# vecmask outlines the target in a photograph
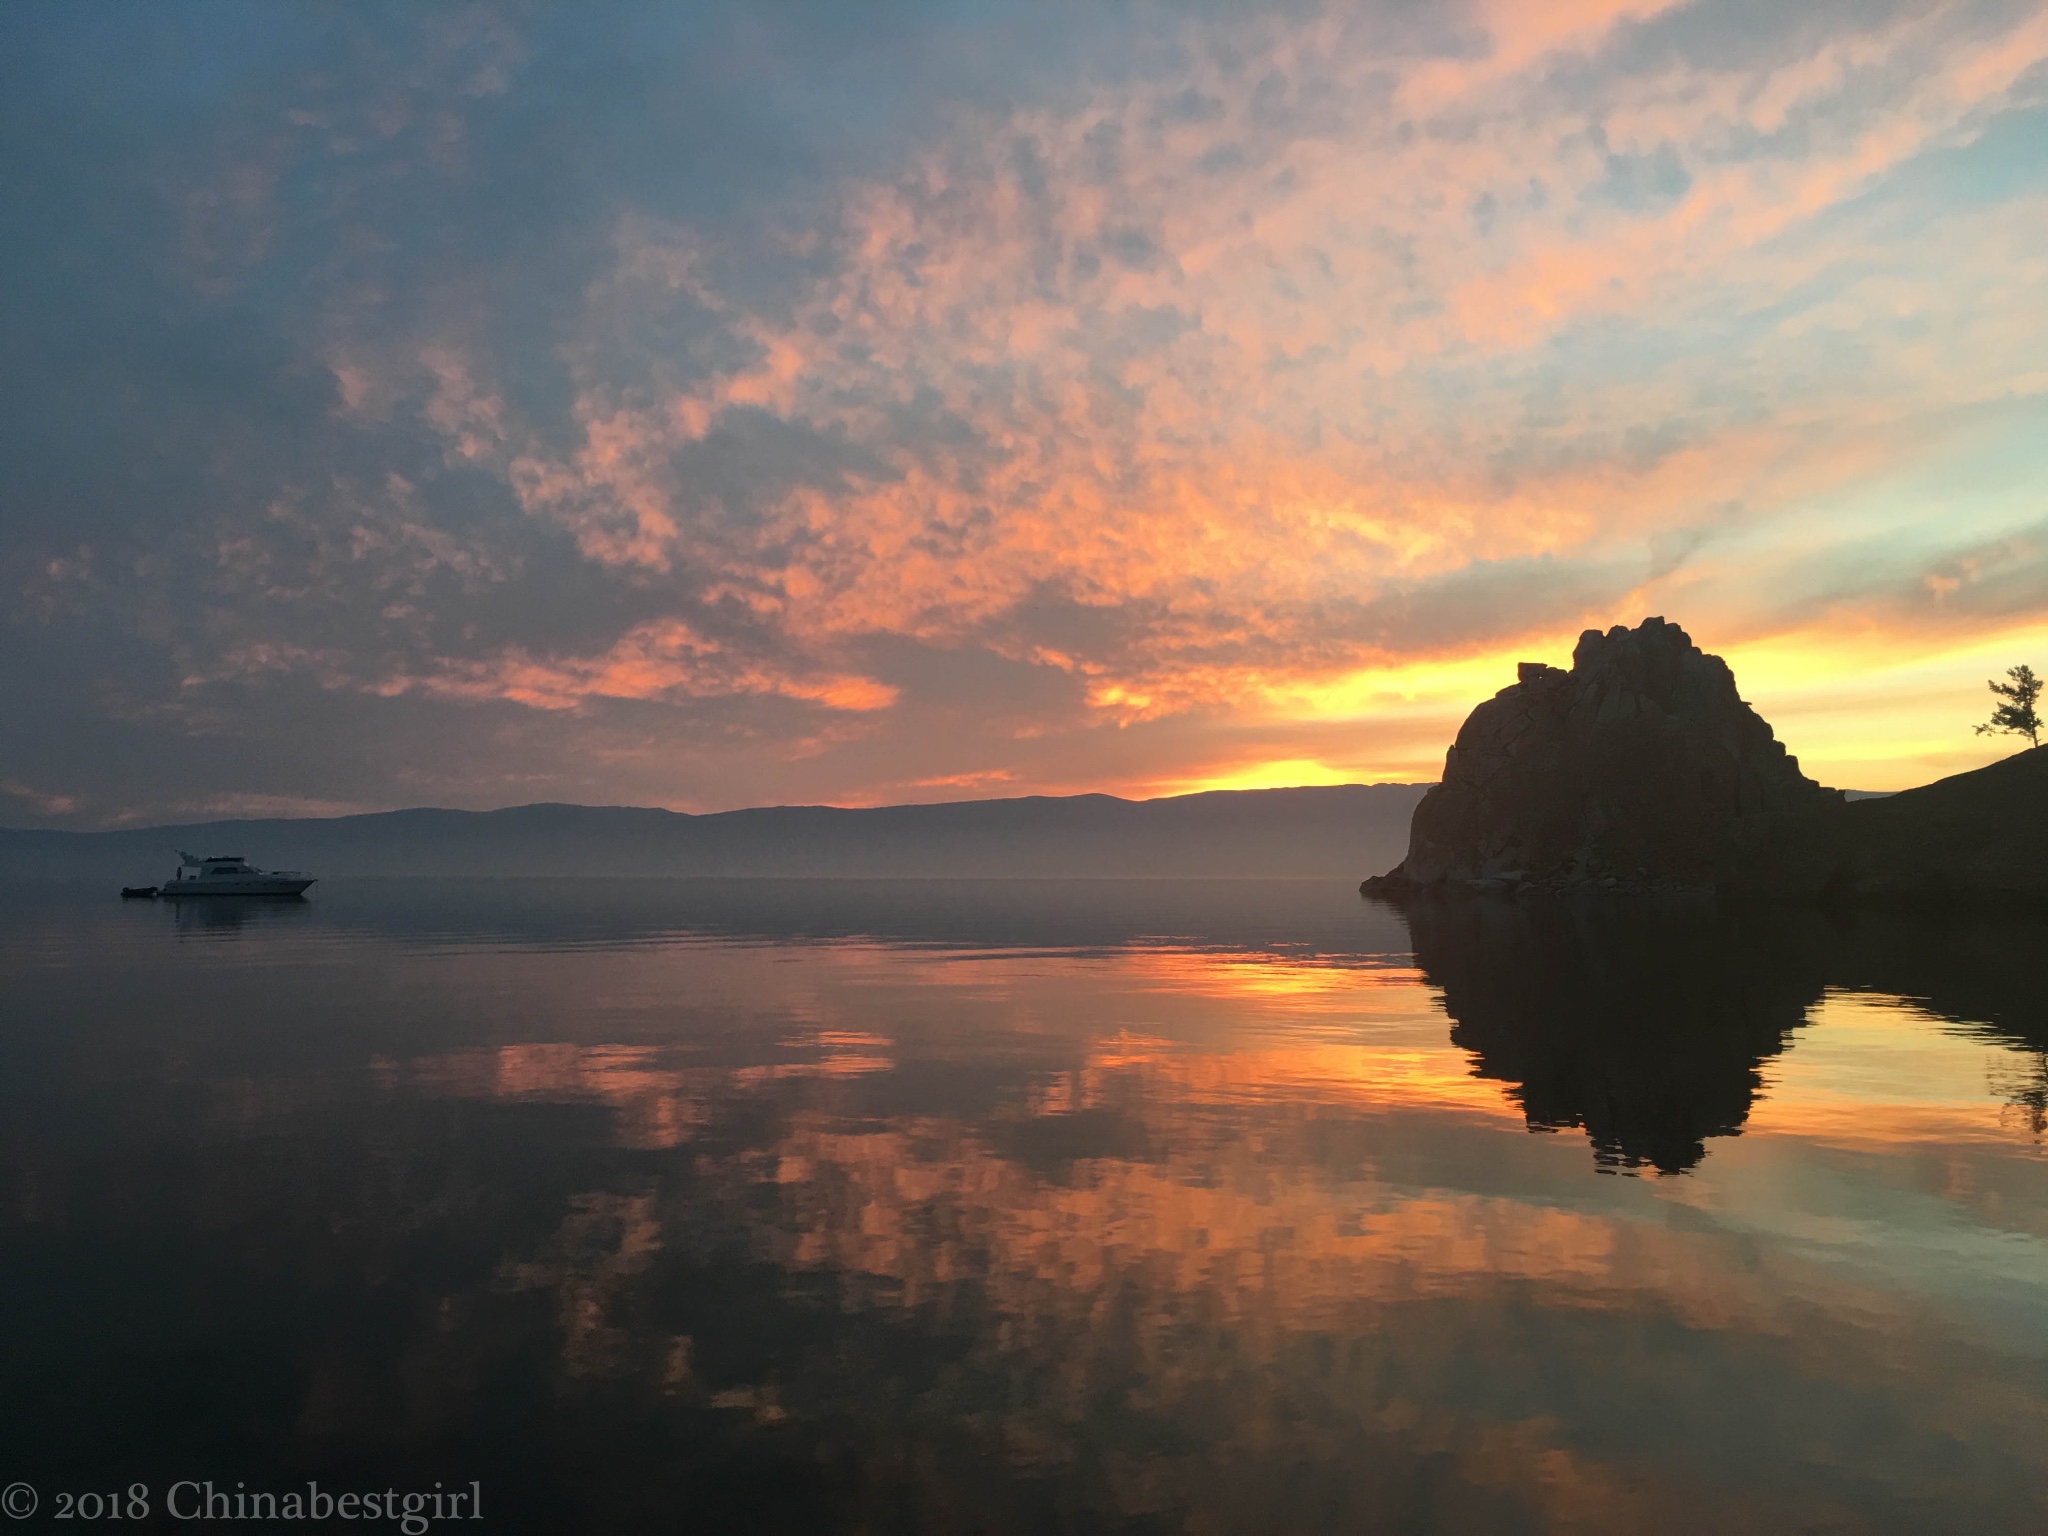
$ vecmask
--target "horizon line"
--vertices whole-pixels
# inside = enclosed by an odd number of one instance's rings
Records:
[[[830,811],[852,814],[898,810],[933,810],[958,806],[1008,804],[1041,801],[1108,800],[1131,806],[1206,798],[1322,792],[1365,789],[1430,788],[1440,781],[1431,779],[1198,790],[1136,799],[1101,791],[985,797],[955,800],[898,802],[867,805],[836,805],[821,803],[787,803],[734,807],[716,811],[692,812],[657,805],[595,804],[567,801],[534,801],[480,809],[434,805],[412,805],[320,815],[222,815],[200,820],[107,825],[93,828],[0,826],[0,833],[43,833],[85,836],[264,822],[329,822],[431,812],[459,815],[485,816],[540,809],[644,811],[697,820],[780,811]]]

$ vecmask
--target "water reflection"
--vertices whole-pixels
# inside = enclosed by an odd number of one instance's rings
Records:
[[[312,906],[302,895],[287,896],[218,896],[165,900],[154,904],[168,914],[172,924],[179,933],[202,935],[231,934],[256,925],[275,926],[308,919]]]
[[[1760,1089],[1760,1064],[1777,1054],[1825,989],[1825,947],[1799,941],[1781,918],[1744,920],[1693,904],[1524,902],[1477,899],[1416,903],[1408,912],[1418,962],[1427,981],[1442,988],[1453,1041],[1474,1053],[1477,1073],[1507,1083],[1533,1129],[1584,1128],[1602,1165],[1681,1173],[1705,1156],[1707,1138],[1738,1134]]]
[[[11,1016],[0,1040],[7,1444],[38,1467],[134,1477],[484,1479],[508,1529],[1641,1531],[2022,1529],[2048,1491],[2048,1158],[2018,1112],[2040,1058],[2023,966],[1986,967],[2027,932],[1746,922],[1714,913],[1446,907],[1399,918],[1336,889],[1273,889],[1236,915],[1244,893],[1137,892],[1097,927],[1101,891],[1013,893],[978,911],[960,892],[802,893],[782,937],[765,895],[653,889],[569,900],[560,888],[433,904],[418,890],[195,946],[154,914],[87,911],[0,928]],[[1596,1167],[1688,1172],[1684,1178],[1593,1178]]]

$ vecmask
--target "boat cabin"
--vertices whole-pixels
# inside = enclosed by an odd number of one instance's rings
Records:
[[[192,854],[180,851],[180,877],[184,879],[213,879],[255,876],[263,873],[247,863],[245,857],[232,855],[214,855],[202,859]]]

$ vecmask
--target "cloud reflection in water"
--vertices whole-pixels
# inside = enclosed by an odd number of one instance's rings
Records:
[[[1412,959],[1395,919],[1325,886],[1236,889],[1206,917],[1186,891],[1126,920],[1149,940],[1059,927],[1053,907],[996,920],[972,894],[789,893],[811,931],[837,898],[842,932],[776,937],[758,889],[749,933],[705,931],[721,894],[648,885],[599,921],[566,884],[490,915],[488,892],[446,890],[440,927],[340,887],[316,923],[248,928],[221,945],[181,946],[154,912],[119,913],[88,973],[76,934],[11,961],[17,991],[49,1024],[15,1038],[12,1074],[74,1130],[20,1139],[5,1230],[18,1276],[103,1276],[54,1326],[142,1402],[180,1386],[202,1431],[260,1467],[480,1460],[555,1528],[624,1529],[680,1507],[798,1527],[1564,1530],[1961,1529],[2014,1520],[2048,1487],[2041,1338],[2048,1337],[2048,1158],[1997,1083],[2032,1072],[2042,1045],[2009,975],[1975,957],[2013,952],[2016,929],[1746,926],[1706,914],[1417,912]],[[143,975],[181,997],[143,1030],[108,1006]],[[246,1020],[250,979],[304,999],[289,1033]],[[283,1436],[257,1447],[233,1416],[259,1390],[285,1405]],[[159,1290],[218,1301],[182,1312],[176,1347],[146,1324]],[[155,1198],[122,1203],[92,1171],[145,1178]],[[155,1263],[108,1283],[106,1254],[148,1251]],[[217,1369],[260,1333],[263,1364]],[[1976,1017],[1940,1011],[1966,981]]]

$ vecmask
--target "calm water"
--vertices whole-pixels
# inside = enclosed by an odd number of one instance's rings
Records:
[[[481,1487],[488,1530],[1974,1532],[2048,1529],[2048,927],[1603,909],[1432,908],[1408,920],[1326,884],[329,883],[305,906],[198,910],[77,895],[0,907],[1,1480],[36,1485],[45,1529],[57,1491],[211,1479],[217,1489]]]

